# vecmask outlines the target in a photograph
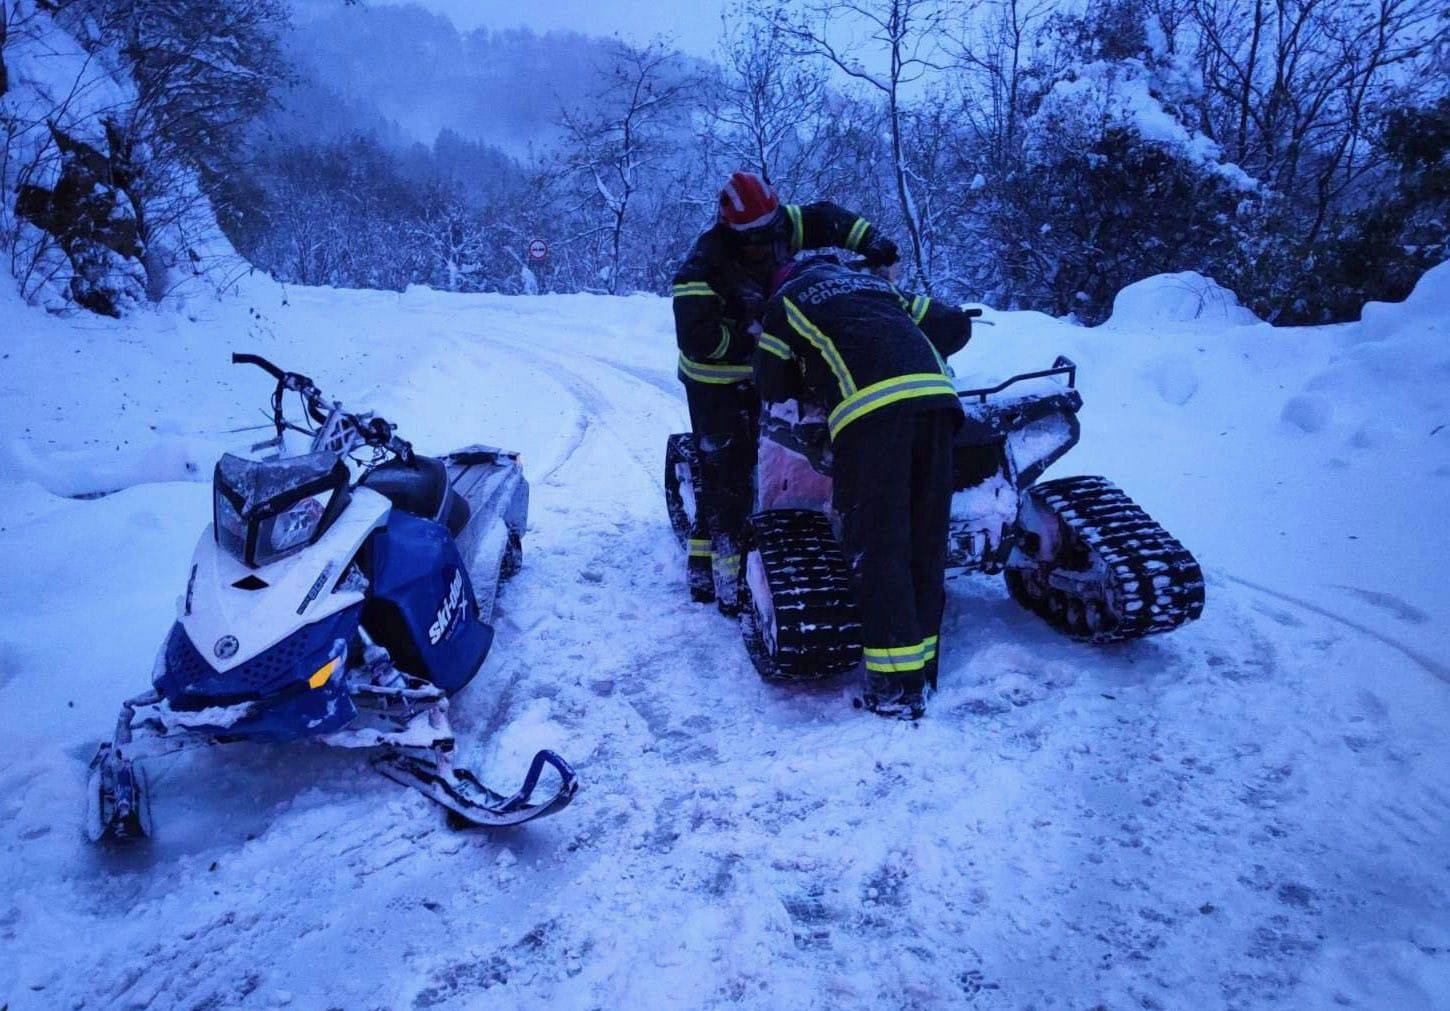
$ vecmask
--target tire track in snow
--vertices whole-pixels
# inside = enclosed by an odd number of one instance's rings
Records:
[[[1235,583],[1335,622],[1397,651],[1427,672],[1450,685],[1450,667],[1381,631],[1306,600],[1225,572],[1224,577]]]
[[[663,478],[657,474],[657,463],[645,454],[646,450],[629,438],[618,424],[609,424],[612,414],[633,417],[624,405],[613,400],[601,389],[595,377],[579,367],[579,354],[550,349],[527,346],[511,338],[489,334],[480,337],[489,343],[542,366],[594,417],[607,425],[652,487]],[[650,372],[592,356],[585,356],[588,362],[600,367],[630,383],[633,391],[645,391],[668,402],[683,425],[683,390],[670,390],[660,377]],[[661,436],[659,460],[663,459],[663,440]]]

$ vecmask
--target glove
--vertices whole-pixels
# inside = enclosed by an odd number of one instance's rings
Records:
[[[866,247],[860,250],[867,267],[874,267],[891,266],[897,263],[900,258],[897,246],[889,239],[883,236],[878,236]]]

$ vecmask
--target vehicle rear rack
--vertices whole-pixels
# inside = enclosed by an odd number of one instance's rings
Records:
[[[1075,363],[1065,356],[1059,355],[1050,369],[1025,373],[1016,375],[995,386],[975,389],[958,391],[959,398],[967,399],[976,398],[985,403],[989,396],[1000,393],[1012,386],[1023,381],[1066,375],[1068,389],[1075,389],[1077,367]]]

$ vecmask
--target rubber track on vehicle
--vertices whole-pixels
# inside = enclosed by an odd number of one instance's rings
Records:
[[[762,676],[775,681],[812,681],[834,676],[854,668],[862,660],[861,628],[856,615],[850,568],[825,514],[808,510],[770,510],[752,516],[746,544],[760,553],[771,591],[777,630],[775,656],[765,656],[760,648],[750,648],[752,658]],[[748,648],[753,617],[745,622]]]
[[[677,469],[677,464],[684,463],[693,479],[698,473],[698,461],[694,436],[688,432],[669,435],[667,442],[664,471],[664,485],[666,506],[672,530],[678,542],[683,548],[690,537],[691,523],[685,508],[684,498]]]
[[[1107,598],[1116,602],[1114,613],[1117,623],[1111,630],[1092,632],[1070,628],[1044,597],[1035,596],[1021,577],[1007,579],[1010,590],[1019,601],[1068,636],[1100,644],[1124,641],[1170,631],[1200,617],[1205,603],[1205,587],[1201,567],[1188,550],[1115,485],[1101,477],[1067,477],[1038,484],[1027,490],[1038,508],[1052,513],[1101,564],[1112,582]]]

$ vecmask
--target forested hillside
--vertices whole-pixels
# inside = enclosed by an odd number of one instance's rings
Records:
[[[243,259],[287,282],[401,289],[412,282],[461,291],[661,291],[693,235],[710,220],[718,181],[738,167],[767,174],[791,200],[832,199],[867,215],[907,250],[906,281],[941,294],[1100,322],[1121,287],[1161,270],[1197,270],[1233,288],[1264,318],[1283,323],[1353,319],[1366,299],[1402,299],[1423,270],[1445,258],[1450,139],[1445,11],[1431,0],[1323,4],[1292,0],[1096,0],[1084,5],[995,0],[806,0],[788,5],[751,0],[731,9],[715,62],[687,58],[659,42],[640,46],[573,35],[459,30],[416,6],[311,5],[295,26],[281,0],[68,0],[58,3],[5,0],[12,85],[0,115],[7,140],[5,222],[15,274],[34,296],[38,277],[93,276],[113,253],[145,267],[145,284],[115,286],[153,300],[167,288],[156,263],[205,258],[197,242],[151,241],[203,195]],[[77,162],[42,124],[57,117],[100,139],[110,121],[134,162],[109,169],[140,202],[141,253],[119,237],[102,257],[46,208],[18,198],[39,163]],[[77,52],[74,67],[37,70],[27,54],[52,23]],[[93,109],[81,100],[98,64],[121,91]],[[550,243],[549,264],[526,271],[522,251],[532,237]],[[72,290],[71,302],[113,305]],[[69,245],[67,267],[50,252]]]

